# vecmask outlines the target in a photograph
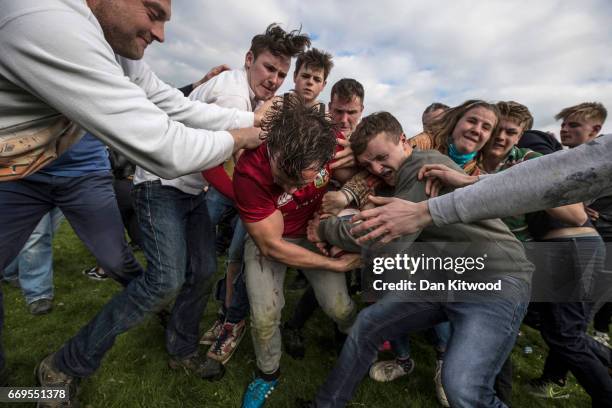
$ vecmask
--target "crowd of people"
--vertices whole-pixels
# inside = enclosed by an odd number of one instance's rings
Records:
[[[329,330],[338,347],[338,360],[314,397],[295,405],[318,408],[347,406],[365,375],[384,383],[413,373],[410,334],[429,329],[436,354],[434,384],[439,404],[448,407],[510,407],[513,379],[510,355],[523,321],[539,330],[549,349],[541,375],[527,384],[534,398],[565,398],[567,375],[571,372],[598,408],[612,406],[612,350],[609,339],[612,298],[598,279],[609,271],[605,242],[612,240],[612,136],[601,135],[607,112],[601,102],[580,102],[559,112],[560,142],[551,134],[532,129],[534,119],[528,107],[515,101],[470,100],[453,107],[436,101],[423,109],[423,132],[411,138],[391,112],[379,112],[364,116],[365,88],[356,78],[343,78],[333,84],[328,104],[319,100],[333,66],[333,55],[312,46],[310,37],[300,30],[288,31],[273,23],[251,39],[242,68],[216,67],[201,79],[178,90],[162,82],[141,59],[148,44],[164,40],[164,25],[171,16],[170,0],[130,1],[8,0],[0,4],[0,182],[0,266],[4,280],[22,288],[31,314],[48,314],[53,308],[52,238],[63,216],[95,257],[98,265],[83,272],[93,279],[113,278],[124,287],[96,315],[60,348],[43,357],[35,370],[39,386],[69,388],[68,401],[40,401],[38,406],[78,406],[78,384],[98,369],[118,336],[156,314],[164,321],[169,367],[209,380],[221,380],[249,325],[258,372],[241,399],[243,408],[263,407],[279,384],[282,348],[295,359],[305,358],[304,324],[318,306],[333,322]],[[442,289],[435,295],[394,290],[363,302],[353,295],[358,279],[366,293],[373,254],[414,255],[417,247],[438,248],[440,243],[468,245],[488,258],[477,279],[500,285],[502,290],[457,297]],[[298,269],[308,283],[288,322],[281,322],[287,268]],[[223,280],[212,282],[217,268],[216,237],[222,223],[229,220],[229,246]],[[200,324],[211,292],[220,305],[213,327],[201,331]],[[292,91],[277,96],[295,58]],[[376,361],[380,348],[391,349],[395,359]],[[143,249],[146,268],[133,256],[134,249]],[[0,330],[5,315],[0,291]],[[540,290],[555,281],[552,295]],[[5,370],[4,352],[0,347],[0,369]]]

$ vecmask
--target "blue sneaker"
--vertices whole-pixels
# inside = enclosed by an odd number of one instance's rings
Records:
[[[242,408],[259,408],[263,406],[266,400],[271,393],[275,388],[278,383],[278,379],[271,381],[266,381],[261,378],[257,377],[248,386],[243,399]]]

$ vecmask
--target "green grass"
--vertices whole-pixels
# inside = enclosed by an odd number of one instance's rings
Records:
[[[207,382],[170,370],[167,366],[167,356],[164,346],[164,330],[154,318],[119,337],[94,376],[82,382],[80,397],[84,407],[207,407],[239,407],[243,391],[251,379],[255,368],[253,348],[248,333],[236,354],[228,364],[226,376],[219,382]],[[30,315],[19,290],[4,285],[5,303],[5,321],[4,344],[11,373],[10,384],[16,386],[34,386],[33,369],[42,358],[56,350],[83,325],[121,288],[113,281],[98,282],[85,278],[80,271],[93,265],[95,261],[75,235],[68,224],[64,222],[54,242],[55,262],[55,308],[51,314],[43,316]],[[331,322],[320,312],[307,324],[307,354],[304,360],[296,361],[287,356],[283,357],[281,364],[283,374],[280,385],[270,398],[268,407],[294,407],[295,397],[311,398],[335,362],[332,340]],[[416,362],[415,372],[408,378],[402,378],[392,383],[380,384],[367,379],[363,381],[350,407],[437,407],[433,384],[434,352],[422,336],[416,335],[413,342],[413,357]],[[538,376],[542,369],[546,348],[538,334],[528,328],[523,328],[524,333],[513,353],[514,371],[513,407],[590,407],[590,399],[571,378],[572,398],[564,401],[538,401],[527,395],[524,385],[528,379]],[[210,302],[200,329],[205,330],[213,322],[216,305]],[[301,292],[286,291],[287,302],[284,313],[286,318]],[[522,349],[527,343],[534,348],[533,354],[523,356]],[[293,275],[285,280],[291,282]]]

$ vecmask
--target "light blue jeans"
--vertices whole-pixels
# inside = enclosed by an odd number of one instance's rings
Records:
[[[18,279],[27,303],[30,304],[41,299],[53,299],[53,261],[52,240],[64,217],[59,208],[55,207],[41,219],[17,257],[4,269],[4,279],[8,281]]]

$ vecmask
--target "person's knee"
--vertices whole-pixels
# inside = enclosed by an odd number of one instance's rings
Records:
[[[147,271],[145,274],[145,279],[144,284],[150,298],[159,300],[159,302],[164,303],[176,297],[181,289],[185,281],[184,273],[167,273],[163,274]]]
[[[376,327],[376,321],[372,317],[372,310],[368,308],[364,308],[359,314],[350,328],[347,339],[351,341],[359,347],[364,347],[368,344],[377,348],[381,340]]]
[[[267,306],[264,310],[254,311],[252,313],[251,320],[251,324],[253,335],[258,341],[262,341],[264,342],[270,340],[273,336],[280,324],[280,312],[275,310],[272,306]]]
[[[325,313],[338,323],[344,323],[350,321],[351,325],[355,316],[355,304],[347,294],[338,293],[331,298],[323,302],[321,306]]]
[[[160,285],[158,286],[160,294],[173,297],[176,296],[181,289],[185,281],[185,278],[183,274],[173,274],[162,281]]]

